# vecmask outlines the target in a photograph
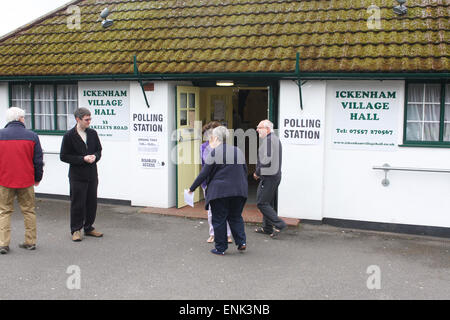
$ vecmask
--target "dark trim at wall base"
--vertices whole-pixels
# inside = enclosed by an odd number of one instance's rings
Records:
[[[407,234],[428,236],[450,238],[450,228],[443,227],[427,226],[418,225],[398,224],[386,223],[363,221],[349,220],[329,218],[324,218],[321,223],[337,227],[367,230],[376,231],[398,233]],[[303,219],[301,222],[305,222]]]
[[[300,223],[308,224],[313,225],[322,225],[323,223],[323,221],[319,220],[302,219],[301,219],[300,218]]]
[[[120,205],[124,205],[131,206],[131,201],[127,200],[110,199],[102,198],[98,198],[97,201],[98,203],[105,204]],[[44,193],[37,193],[35,194],[36,198],[42,198],[46,199],[63,200],[70,201],[70,197],[65,195],[48,194]]]

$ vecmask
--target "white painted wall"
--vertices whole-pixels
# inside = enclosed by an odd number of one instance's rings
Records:
[[[165,164],[163,167],[155,169],[143,169],[138,162],[139,156],[136,142],[130,143],[130,156],[131,162],[128,164],[131,170],[130,183],[130,198],[132,205],[143,206],[149,206],[165,208],[171,207],[175,205],[175,165],[170,159],[170,153],[175,142],[171,140],[171,133],[175,127],[175,91],[174,84],[165,82],[155,82],[154,87],[154,91],[147,91],[146,93],[150,106],[150,110],[146,105],[142,90],[138,83],[132,83],[131,88],[132,99],[131,102],[132,107],[130,116],[134,113],[141,113],[150,112],[153,114],[162,114],[164,118],[163,126],[166,131],[162,134],[161,153],[161,159]],[[131,131],[131,137],[140,135],[141,133]]]
[[[0,128],[4,128],[6,124],[6,110],[7,110],[9,106],[9,102],[8,83],[2,82],[0,82]]]
[[[387,188],[380,184],[385,172],[373,170],[373,166],[388,163],[392,166],[450,169],[450,148],[421,148],[399,147],[392,151],[342,150],[334,148],[331,143],[333,114],[331,99],[335,94],[336,87],[345,83],[341,81],[308,81],[302,88],[304,111],[300,110],[297,85],[291,81],[281,81],[279,118],[290,117],[316,117],[323,120],[324,131],[318,144],[304,145],[287,143],[280,134],[283,145],[283,176],[279,191],[278,209],[280,216],[314,220],[331,218],[390,223],[450,227],[450,181],[448,173],[392,172],[387,175],[391,183]],[[144,170],[136,166],[137,149],[130,131],[130,141],[102,141],[103,155],[99,165],[99,198],[130,200],[133,205],[167,208],[176,205],[176,166],[171,160],[171,153],[175,143],[170,135],[175,128],[175,86],[187,83],[155,82],[155,90],[147,93],[152,113],[163,113],[165,130],[161,152],[167,160],[165,168]],[[59,154],[44,154],[44,177],[36,192],[63,195],[69,195],[68,165],[59,161]],[[130,115],[147,109],[141,88],[137,82],[130,82]],[[40,135],[43,151],[59,153],[62,136]],[[0,82],[0,124],[2,128],[6,123],[4,116],[8,103],[8,85]],[[404,81],[383,81],[385,85],[399,88],[401,103],[403,107]],[[401,133],[403,126],[403,108],[397,121]],[[380,81],[365,81],[369,89]],[[402,144],[402,133],[398,137],[398,145]],[[361,80],[347,83],[362,84]]]
[[[130,130],[130,139],[126,141],[101,141],[103,149],[102,158],[98,163],[99,181],[98,198],[128,200],[135,206],[151,206],[165,208],[175,206],[176,166],[170,159],[170,153],[176,142],[171,140],[171,133],[175,127],[175,87],[178,83],[162,82],[155,82],[155,90],[146,92],[150,106],[150,112],[163,114],[165,131],[163,137],[164,142],[161,149],[162,157],[167,159],[165,168],[142,170],[137,164],[138,150],[133,138],[136,133]],[[37,193],[42,193],[64,195],[69,195],[68,172],[69,165],[59,161],[59,154],[44,154],[45,165],[44,170],[44,177],[39,187],[35,188]],[[141,86],[136,82],[130,82],[130,125],[132,113],[148,112]],[[59,153],[62,136],[56,136],[40,135],[40,140],[44,151]],[[3,93],[0,85],[0,100]],[[86,86],[86,82],[81,84]]]
[[[44,170],[44,176],[39,187],[36,187],[36,192],[44,193],[68,195],[69,191],[67,174],[68,172],[64,164],[59,159],[59,155],[51,154],[44,154],[44,161],[45,165]],[[6,117],[5,119],[6,111],[9,106],[8,87],[8,83],[0,83],[0,128],[3,128],[6,124]],[[62,137],[56,136],[40,136],[41,145],[44,151],[55,152],[59,153],[60,145]]]
[[[69,188],[68,171],[69,165],[60,161],[59,153],[61,145],[62,136],[39,135],[39,137],[44,154],[44,173],[43,178],[39,186],[35,188],[35,192],[40,193],[63,195],[69,195]]]
[[[326,134],[323,203],[323,217],[365,221],[405,224],[450,227],[450,175],[443,173],[427,173],[391,171],[388,175],[391,184],[387,187],[382,186],[381,182],[384,177],[384,171],[374,171],[371,167],[387,163],[392,166],[426,168],[443,168],[450,169],[450,148],[421,148],[399,147],[392,151],[348,150],[335,149],[331,144],[333,114],[331,101],[335,94],[336,87],[346,84],[361,85],[362,81],[327,81]],[[398,137],[398,146],[402,143],[404,93],[404,81],[383,81],[382,85],[394,88],[398,88],[400,103],[398,122],[400,133]],[[380,85],[380,81],[363,81],[368,89],[373,88]]]
[[[282,179],[278,192],[278,212],[280,216],[306,219],[313,220],[322,220],[323,192],[324,141],[323,136],[318,144],[310,145],[300,145],[290,143],[283,138],[283,133],[279,132],[283,148]],[[299,90],[297,84],[292,81],[280,81],[279,118],[281,122],[283,118],[314,118],[322,119],[322,127],[324,126],[326,85],[326,81],[309,81],[302,86],[302,90],[303,110],[300,109],[299,96]],[[281,128],[281,124],[277,127]]]
[[[333,148],[331,141],[333,126],[333,100],[337,87],[344,85],[364,85],[369,89],[380,85],[380,81],[309,81],[302,88],[304,110],[300,111],[297,85],[291,81],[280,81],[280,122],[285,117],[307,117],[313,115],[324,117],[325,135],[321,143],[314,145],[297,145],[290,143],[280,135],[283,146],[283,177],[279,189],[278,211],[280,216],[316,220],[330,218],[389,223],[446,227],[450,227],[450,175],[443,173],[405,172],[391,171],[388,175],[391,184],[387,187],[382,186],[381,182],[384,177],[384,172],[371,169],[375,166],[380,166],[387,162],[392,166],[426,168],[437,168],[450,169],[450,148],[424,148],[396,147],[393,151],[357,150],[344,150]],[[404,81],[383,81],[383,86],[397,89],[399,93],[398,123],[399,133],[397,144],[402,145],[404,94]]]

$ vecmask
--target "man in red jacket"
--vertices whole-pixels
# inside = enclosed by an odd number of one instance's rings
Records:
[[[25,231],[25,242],[19,245],[19,247],[33,251],[36,247],[36,223],[34,186],[38,186],[43,176],[43,155],[38,135],[31,131],[25,128],[25,111],[19,108],[13,107],[7,110],[6,118],[8,123],[5,128],[0,130],[0,254],[5,254],[9,252],[9,247],[11,235],[11,214],[14,210],[13,202],[16,196],[24,217]]]

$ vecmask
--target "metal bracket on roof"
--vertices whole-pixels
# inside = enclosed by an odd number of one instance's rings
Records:
[[[137,61],[137,58],[135,54],[134,56],[134,73],[137,77],[138,75],[138,82],[140,83],[147,107],[150,108],[150,107],[145,91],[143,83],[141,76],[139,72]]]
[[[299,89],[299,93],[300,107],[302,111],[303,109],[302,92],[301,87],[306,81],[302,83],[300,75],[300,62],[299,64],[300,59],[300,55],[297,51],[296,58],[296,69],[295,71],[297,75],[297,79],[296,83],[298,86]]]

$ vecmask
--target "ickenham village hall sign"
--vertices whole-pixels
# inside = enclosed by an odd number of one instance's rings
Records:
[[[388,150],[394,150],[397,146],[397,140],[399,127],[400,95],[399,89],[385,86],[366,87],[353,85],[352,87],[336,87],[333,91],[334,97],[330,99],[332,101],[333,117],[332,142],[334,148],[345,149]]]
[[[102,140],[121,141],[125,141],[129,140],[130,110],[130,88],[128,83],[119,83],[92,82],[88,83],[79,83],[79,106],[87,108],[91,111],[92,117],[91,128],[95,129]]]

